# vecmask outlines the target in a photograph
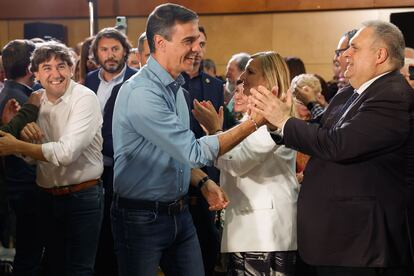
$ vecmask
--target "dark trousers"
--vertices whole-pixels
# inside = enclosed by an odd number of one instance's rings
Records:
[[[101,183],[96,185],[68,195],[56,196],[49,194],[42,190],[38,192],[40,211],[40,222],[44,229],[46,244],[46,254],[51,276],[92,276],[94,273],[94,266],[97,247],[102,219],[103,209],[103,188]]]
[[[201,253],[195,229],[189,212],[187,207],[179,213],[170,215],[166,213],[162,213],[156,210],[147,210],[123,208],[118,205],[117,199],[112,202],[111,216],[115,243],[115,250],[118,259],[119,275],[124,276],[156,276],[159,264],[166,276],[202,276],[204,272]]]
[[[111,225],[110,212],[111,205],[113,196],[113,166],[105,166],[104,171],[101,177],[103,182],[104,190],[104,208],[102,224],[95,265],[96,276],[114,276],[118,275],[118,271],[116,257],[114,250],[114,243]]]
[[[189,206],[195,228],[196,228],[202,254],[204,267],[206,276],[214,276],[214,268],[217,262],[219,251],[220,253],[220,239],[219,232],[215,224],[215,212],[211,212],[208,208],[208,204],[204,198],[200,195],[195,197],[190,197],[190,204]]]
[[[44,243],[42,239],[41,231],[38,219],[38,211],[36,201],[36,193],[34,190],[29,192],[20,192],[9,196],[9,200],[10,206],[15,213],[16,219],[16,253],[13,266],[13,275],[19,276],[22,275],[39,275],[41,264]]]
[[[413,276],[412,271],[407,267],[373,268],[346,267],[324,266],[315,266],[316,276]]]

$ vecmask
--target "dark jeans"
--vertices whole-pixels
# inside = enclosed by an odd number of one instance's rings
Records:
[[[217,262],[219,251],[220,253],[220,239],[219,232],[215,224],[215,212],[210,211],[208,208],[208,204],[204,198],[200,195],[194,198],[197,199],[191,205],[192,201],[190,197],[190,212],[192,216],[193,221],[197,231],[197,235],[199,240],[202,254],[204,267],[206,276],[214,276],[214,268]]]
[[[52,195],[41,190],[38,192],[41,218],[41,223],[44,227],[44,231],[46,242],[46,248],[47,262],[51,276],[92,276],[94,272],[95,257],[96,253],[103,213],[103,189],[102,184],[99,184],[68,195],[58,196]]]
[[[104,208],[102,224],[100,236],[96,258],[95,271],[97,276],[114,276],[118,275],[118,271],[116,257],[114,250],[114,243],[111,226],[110,211],[113,195],[113,167],[105,166],[104,171],[101,177],[103,182],[104,190]]]
[[[160,264],[165,275],[196,276],[202,276],[204,272],[201,253],[195,229],[189,212],[187,207],[182,211],[174,215],[153,211],[122,208],[118,206],[117,200],[113,200],[111,215],[115,244],[115,251],[118,259],[119,275],[124,276],[153,276],[157,275],[157,268]]]
[[[13,275],[19,276],[28,275],[39,275],[44,244],[42,238],[40,226],[38,222],[38,213],[36,201],[36,192],[32,191],[33,192],[21,192],[9,195],[9,201],[11,209],[15,212],[16,220],[16,253],[13,266]]]

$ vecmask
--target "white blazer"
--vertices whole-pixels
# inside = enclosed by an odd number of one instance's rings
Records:
[[[296,207],[299,185],[296,179],[295,168],[296,152],[283,146],[276,145],[267,130],[266,126],[262,126],[232,150],[218,159],[215,166],[221,170],[220,184],[229,197],[230,203],[226,209],[221,247],[221,252],[246,252],[251,251],[264,252],[297,250],[296,215]]]

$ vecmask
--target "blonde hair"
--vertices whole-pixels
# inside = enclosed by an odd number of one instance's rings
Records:
[[[256,59],[259,63],[264,78],[267,84],[263,84],[266,88],[270,90],[277,85],[279,89],[279,93],[278,98],[282,93],[286,93],[289,87],[290,79],[289,70],[286,63],[282,57],[278,53],[272,51],[260,52],[255,54],[251,56],[251,59]]]
[[[257,53],[251,56],[251,59],[257,60],[259,65],[266,83],[262,84],[264,86],[269,90],[276,86],[278,87],[278,93],[277,97],[281,98],[281,96],[286,94],[290,86],[290,75],[288,67],[283,57],[279,54],[273,51],[266,51]],[[293,104],[292,106],[291,115],[295,115]]]

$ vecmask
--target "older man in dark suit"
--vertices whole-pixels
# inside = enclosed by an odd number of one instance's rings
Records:
[[[305,122],[289,117],[288,113],[291,103],[291,96],[287,95],[285,102],[275,98],[271,92],[261,88],[257,91],[253,91],[254,97],[251,101],[251,110],[266,117],[270,128],[277,127],[286,146],[296,149],[312,156],[304,174],[304,180],[298,203],[298,245],[300,254],[304,261],[315,266],[317,275],[409,275],[409,268],[412,264],[413,205],[414,159],[414,92],[399,72],[404,63],[404,37],[397,27],[389,23],[378,21],[365,22],[352,40],[350,48],[344,53],[350,63],[345,73],[355,91],[349,90],[339,92],[332,101],[319,124]]]

